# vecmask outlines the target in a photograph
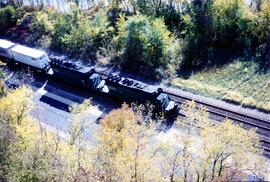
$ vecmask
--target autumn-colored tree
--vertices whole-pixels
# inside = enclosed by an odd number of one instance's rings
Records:
[[[59,136],[57,132],[46,127],[30,116],[29,111],[33,105],[32,98],[33,92],[28,88],[24,86],[8,92],[7,96],[1,98],[0,101],[0,165],[1,163],[0,171],[1,181],[70,181],[78,168],[78,158],[76,157],[79,150],[81,155],[88,156],[90,149],[85,150],[82,152],[79,147],[69,144]],[[85,161],[80,165],[84,168],[86,163],[90,163],[90,161]],[[83,159],[87,159],[86,157],[82,157]]]
[[[0,98],[5,95],[6,90],[5,89],[4,83],[1,79],[0,82]]]
[[[86,100],[81,104],[74,104],[70,109],[72,115],[71,118],[71,122],[69,130],[70,138],[70,144],[72,145],[79,142],[83,137],[83,134],[89,125],[91,125],[89,118],[90,115],[94,108],[95,107],[91,105],[91,100]]]
[[[92,112],[96,112],[99,110],[91,104],[91,100],[87,99],[81,104],[75,104],[70,108],[71,114],[71,123],[69,129],[69,145],[71,145],[77,150],[74,150],[76,161],[74,165],[75,170],[79,169],[78,170],[77,173],[84,173],[88,174],[87,170],[89,170],[90,169],[85,167],[88,165],[89,168],[89,164],[90,166],[88,159],[90,160],[92,159],[88,152],[91,148],[92,147],[89,140],[87,140],[86,134],[87,130],[91,130],[90,126],[96,123],[90,120]],[[85,176],[88,177],[94,177],[90,175],[88,175]],[[74,179],[78,179],[76,176]]]
[[[6,115],[11,122],[18,125],[22,123],[24,121],[23,120],[27,119],[29,110],[30,110],[32,103],[31,105],[32,99],[32,92],[25,86],[24,86],[15,90],[11,90],[6,97],[1,98],[0,105],[0,112]]]
[[[164,149],[162,153],[166,160],[164,164],[166,170],[167,178],[171,181],[200,181],[227,180],[231,181],[244,180],[246,176],[242,174],[251,174],[257,176],[264,176],[266,168],[262,154],[262,150],[259,146],[259,138],[254,130],[246,130],[228,120],[221,123],[216,123],[210,120],[208,114],[205,109],[197,107],[196,102],[189,102],[183,105],[182,110],[186,116],[186,117],[177,121],[178,125],[181,129],[181,133],[176,133],[173,140],[169,142],[168,147]]]
[[[156,133],[151,123],[147,128],[144,122],[140,122],[144,119],[132,111],[127,105],[123,105],[121,109],[114,110],[110,113],[101,121],[102,129],[98,134],[97,137],[99,143],[96,147],[95,169],[105,176],[108,181],[161,181],[162,177],[158,166],[158,162],[155,155],[160,148],[156,145],[150,145],[153,141],[152,137]]]
[[[8,92],[7,96],[0,98],[0,181],[7,181],[126,181],[190,181],[245,180],[244,174],[254,174],[262,177],[267,169],[264,165],[264,159],[261,154],[262,150],[259,147],[259,139],[254,130],[246,130],[228,120],[221,123],[216,123],[210,120],[206,110],[197,106],[194,102],[189,102],[183,105],[181,111],[187,116],[176,121],[177,126],[170,131],[168,137],[156,132],[155,125],[145,112],[144,107],[131,108],[126,105],[109,113],[101,122],[101,127],[96,127],[97,141],[93,147],[84,137],[85,132],[90,123],[88,116],[93,110],[90,100],[87,100],[80,105],[73,106],[71,110],[71,126],[66,138],[70,138],[69,142],[59,136],[57,132],[30,117],[29,112],[32,104],[32,92],[26,87],[22,87]]]

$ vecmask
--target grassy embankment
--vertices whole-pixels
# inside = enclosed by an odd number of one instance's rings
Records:
[[[243,106],[254,107],[265,111],[270,112],[270,72],[266,73],[258,73],[258,66],[254,63],[240,62],[242,61],[236,61],[232,63],[227,65],[226,65],[221,68],[214,68],[195,73],[191,75],[188,79],[176,78],[171,81],[171,85],[176,86],[188,91],[206,96],[214,97],[214,98],[228,101],[243,105]]]

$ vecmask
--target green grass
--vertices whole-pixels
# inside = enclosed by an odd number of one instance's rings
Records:
[[[185,90],[190,91],[194,93],[212,97],[218,99],[224,100],[240,104],[246,106],[255,107],[262,110],[270,111],[270,72],[266,73],[259,73],[257,64],[250,62],[238,61],[233,62],[220,68],[215,68],[209,69],[192,74],[188,79],[181,78],[179,77],[171,80],[170,84],[181,88]]]

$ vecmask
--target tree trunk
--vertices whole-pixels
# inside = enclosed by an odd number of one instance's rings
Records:
[[[174,159],[171,173],[170,178],[170,182],[173,182],[174,180],[174,173],[176,165],[176,162],[180,153],[180,149],[176,154],[175,158]]]
[[[218,159],[218,154],[217,154],[214,160],[212,170],[212,181],[214,179],[215,175],[215,170]]]
[[[267,71],[270,67],[270,35],[269,33],[268,39],[266,43],[265,54],[265,64]]]
[[[186,141],[183,151],[183,161],[184,175],[184,182],[187,182],[187,170],[188,172],[186,163],[187,151],[187,147],[188,143]]]
[[[197,176],[197,180],[195,181],[199,182],[200,180],[200,176],[199,171],[196,170]]]
[[[206,170],[204,170],[202,181],[202,182],[206,181]]]
[[[218,176],[221,176],[221,174],[223,170],[223,160],[220,161],[219,173],[218,171]]]

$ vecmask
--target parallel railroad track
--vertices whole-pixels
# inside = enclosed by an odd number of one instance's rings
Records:
[[[268,121],[253,117],[249,116],[229,110],[211,105],[207,103],[204,103],[200,101],[194,100],[198,105],[198,107],[205,107],[210,114],[210,118],[212,114],[212,116],[215,120],[222,121],[226,118],[227,118],[239,124],[244,124],[242,125],[246,128],[256,128],[257,132],[260,136],[261,147],[263,148],[266,153],[270,156],[270,121]],[[182,96],[181,96],[168,92],[165,91],[164,93],[168,94],[172,100],[176,101],[179,105],[187,101],[191,101],[192,99]]]

